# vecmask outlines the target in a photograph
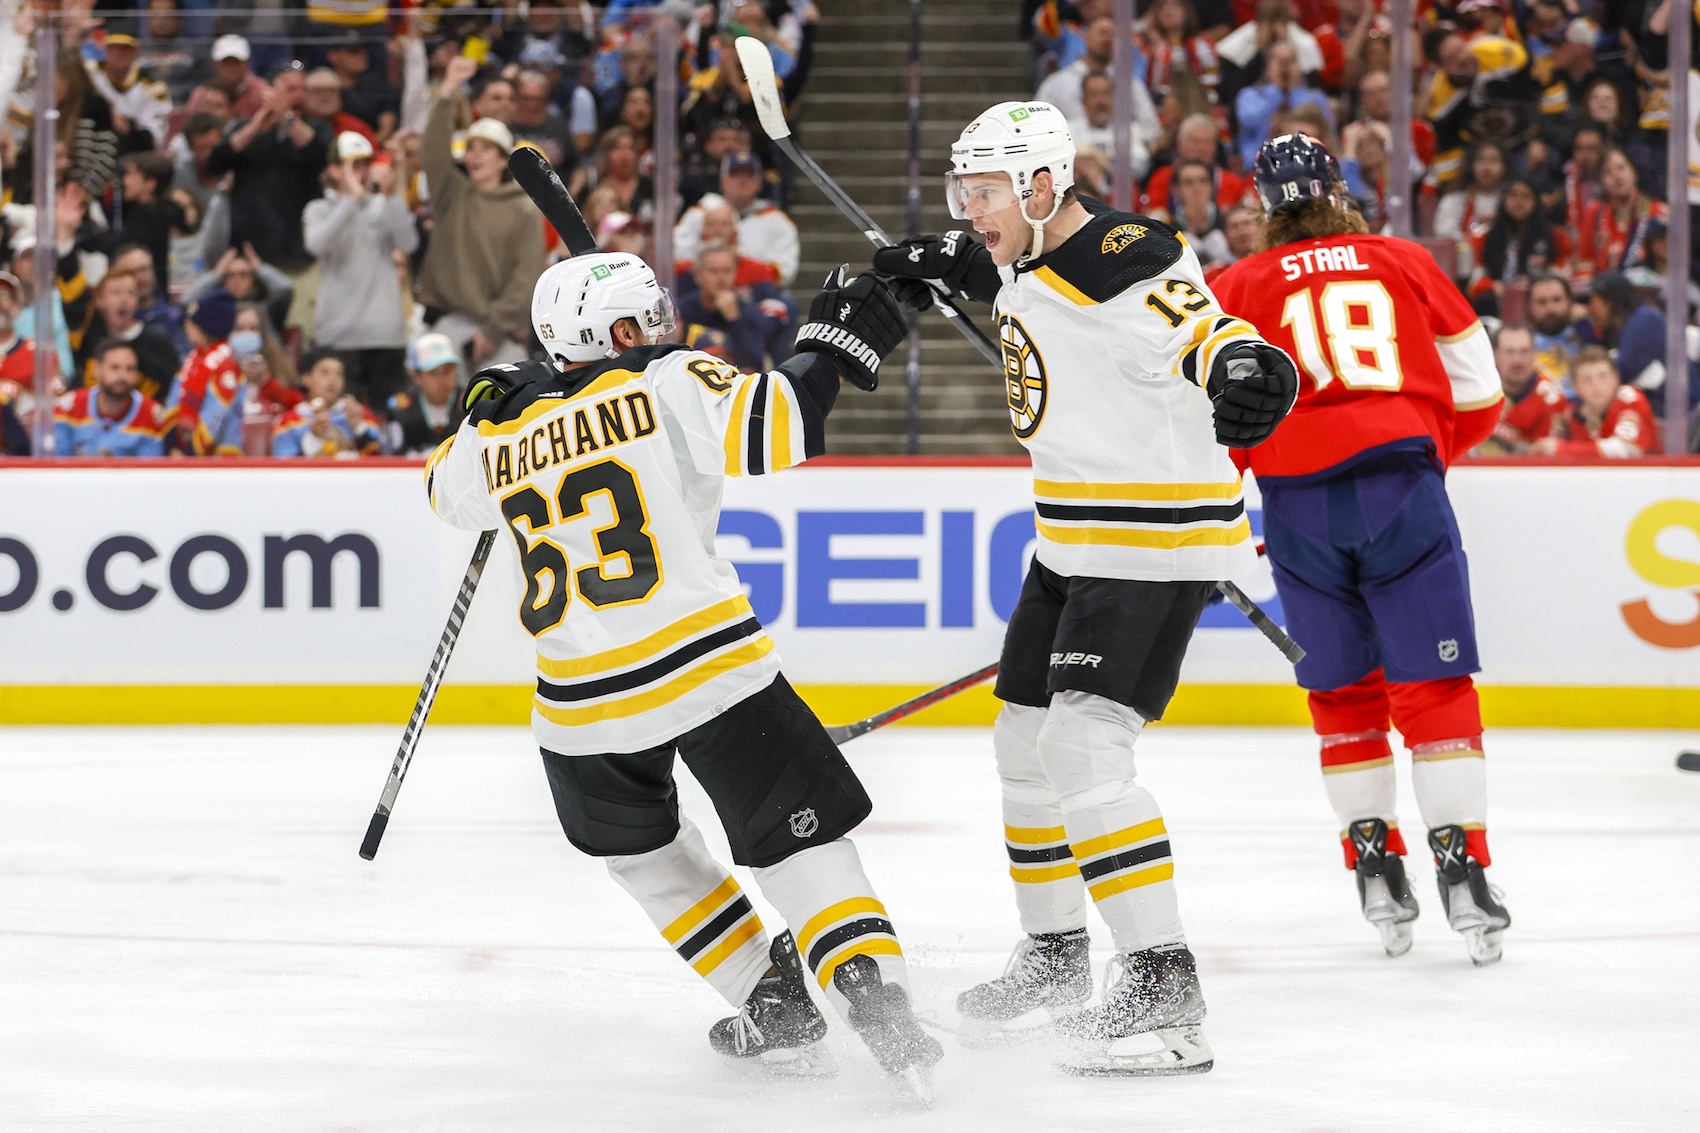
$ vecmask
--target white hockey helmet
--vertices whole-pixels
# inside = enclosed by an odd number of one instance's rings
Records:
[[[548,356],[566,363],[588,362],[615,356],[620,352],[612,337],[612,325],[622,318],[635,318],[651,344],[671,332],[675,323],[673,302],[645,262],[634,254],[595,253],[568,258],[548,268],[536,283],[532,303],[532,325]]]
[[[977,202],[972,214],[980,215],[1018,204],[1034,233],[1032,248],[1024,258],[1039,256],[1043,250],[1043,228],[1059,211],[1064,193],[1074,185],[1075,144],[1065,116],[1052,103],[1008,101],[988,109],[969,124],[951,148],[952,168],[947,177],[947,197],[953,219],[969,219],[973,193],[962,180],[974,174],[1005,173],[1010,177],[1013,198],[1006,203],[997,199],[995,193]],[[1034,195],[1033,178],[1040,169],[1050,171],[1055,197],[1049,215],[1037,219],[1026,214],[1026,202]]]

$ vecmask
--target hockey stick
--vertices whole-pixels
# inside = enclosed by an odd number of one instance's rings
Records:
[[[891,247],[894,243],[883,229],[793,140],[779,95],[771,57],[760,40],[742,35],[736,42],[736,47],[759,119],[767,135],[792,161],[869,240],[876,247]],[[928,281],[934,293],[934,306],[976,347],[986,360],[1002,370],[1004,366],[1002,351],[951,299],[949,291],[941,281]]]
[[[949,683],[929,691],[873,716],[851,724],[826,728],[835,745],[841,745],[866,733],[910,716],[959,693],[993,678],[997,675],[1000,666],[994,663]]]
[[[381,796],[359,851],[361,857],[367,860],[374,858],[402,783],[416,748],[421,731],[432,707],[450,656],[457,641],[473,596],[494,543],[496,530],[481,533],[444,630],[432,659]]]
[[[562,239],[571,257],[597,252],[598,247],[595,237],[572,198],[544,154],[535,148],[525,146],[513,149],[508,159],[509,171]]]
[[[745,36],[737,38],[736,47],[759,119],[767,134],[854,225],[877,247],[890,247],[894,243],[878,224],[793,140],[778,92],[771,57],[760,40]],[[934,292],[935,307],[994,365],[1003,370],[1005,366],[1002,352],[966,314],[950,300],[948,289],[939,281],[928,281]],[[1305,652],[1234,584],[1226,582],[1219,584],[1225,597],[1244,613],[1284,656],[1296,664]]]
[[[1700,772],[1700,751],[1684,751],[1677,756],[1676,765],[1679,769],[1692,772]]]

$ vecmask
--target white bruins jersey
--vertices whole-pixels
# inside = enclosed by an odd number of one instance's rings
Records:
[[[517,615],[536,640],[538,677],[531,720],[541,747],[565,755],[637,752],[668,742],[770,684],[781,667],[774,645],[754,616],[733,566],[714,552],[724,477],[781,470],[805,459],[805,420],[798,391],[785,372],[746,374],[709,355],[680,346],[641,347],[551,382],[530,382],[494,402],[482,402],[427,462],[430,505],[456,527],[503,530],[514,541],[525,590]]]
[[[1219,350],[1233,343],[1262,340],[1250,323],[1225,315],[1203,280],[1199,260],[1173,228],[1153,219],[1128,213],[1100,212],[1059,248],[1018,269],[1000,268],[1004,283],[995,301],[1014,433],[1030,452],[1035,480],[1038,561],[1058,574],[1148,581],[1233,579],[1254,570],[1256,555],[1237,468],[1215,437],[1211,402],[1203,387]]]

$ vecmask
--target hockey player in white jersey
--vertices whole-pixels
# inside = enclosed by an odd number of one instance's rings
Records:
[[[966,298],[995,304],[1014,433],[1030,451],[1035,479],[1037,552],[1006,634],[996,691],[1003,704],[994,732],[1011,876],[1025,933],[1004,976],[963,992],[958,1010],[977,1029],[1006,1033],[1056,1020],[1066,1069],[1082,1074],[1202,1073],[1214,1060],[1200,1027],[1206,1009],[1179,916],[1169,839],[1156,800],[1135,779],[1134,746],[1144,724],[1161,716],[1175,689],[1185,648],[1217,581],[1247,575],[1257,562],[1237,472],[1225,446],[1249,447],[1266,438],[1294,402],[1298,382],[1292,361],[1246,323],[1221,312],[1185,239],[1164,223],[1078,199],[1073,190],[1074,146],[1064,117],[1049,103],[1008,101],[977,117],[953,146],[948,189],[953,216],[972,221],[983,245],[962,232],[916,237],[874,254],[876,271],[942,281]],[[1100,1003],[1068,1015],[1092,994],[1085,914],[1088,895],[1110,930],[1116,952]]]
[[[594,253],[561,262],[540,277],[533,299],[533,328],[553,361],[487,368],[470,385],[468,418],[427,463],[428,492],[436,513],[457,527],[506,530],[515,542],[525,590],[518,617],[536,640],[538,677],[532,719],[560,822],[573,845],[605,860],[612,877],[636,899],[670,946],[737,1010],[709,1032],[713,1048],[737,1062],[807,1075],[829,1068],[819,1041],[827,1028],[806,987],[811,979],[865,1041],[884,1068],[926,1099],[928,1070],[942,1052],[911,1015],[903,955],[890,920],[846,835],[871,811],[867,794],[823,727],[784,679],[773,643],[754,617],[733,566],[714,552],[724,478],[779,471],[820,453],[841,376],[872,390],[881,360],[906,334],[905,316],[890,287],[873,275],[829,278],[798,337],[799,353],[772,372],[745,373],[699,350],[655,343],[671,326],[671,302],[640,258]],[[747,898],[679,808],[672,770],[677,752],[714,801],[733,853],[792,929],[770,940]]]

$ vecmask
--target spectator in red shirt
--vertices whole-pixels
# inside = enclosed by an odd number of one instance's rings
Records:
[[[1563,438],[1556,434],[1536,441],[1531,450],[1538,456],[1593,456],[1626,459],[1661,453],[1658,424],[1644,395],[1634,387],[1621,384],[1617,367],[1603,347],[1585,347],[1578,356],[1573,379],[1579,403],[1569,410],[1564,421]]]
[[[1246,192],[1247,180],[1221,167],[1219,159],[1219,135],[1215,121],[1208,114],[1195,114],[1183,120],[1177,129],[1174,154],[1170,163],[1153,171],[1140,198],[1139,211],[1149,215],[1161,210],[1166,213],[1173,211],[1170,188],[1175,163],[1183,160],[1202,161],[1212,168],[1216,188],[1215,199],[1218,207],[1225,210],[1239,203]]]
[[[1505,395],[1500,420],[1493,433],[1476,451],[1480,455],[1508,455],[1526,453],[1532,443],[1552,434],[1556,421],[1561,427],[1570,405],[1558,385],[1537,373],[1534,334],[1528,326],[1514,324],[1502,327],[1494,337],[1495,361]]]
[[[1546,201],[1554,216],[1562,212],[1566,226],[1573,233],[1579,231],[1586,208],[1601,197],[1603,191],[1600,182],[1601,171],[1607,144],[1607,133],[1597,125],[1585,124],[1576,131],[1570,147],[1571,158],[1563,164],[1563,184],[1561,193],[1553,193]]]
[[[1622,271],[1647,264],[1646,238],[1651,221],[1665,219],[1668,214],[1664,203],[1647,197],[1639,188],[1635,168],[1626,151],[1614,145],[1605,151],[1600,179],[1604,194],[1584,209],[1579,227],[1574,275],[1578,284],[1606,271]]]
[[[31,452],[29,435],[12,404],[33,382],[35,352],[33,343],[16,334],[14,323],[22,302],[23,291],[21,282],[9,272],[0,271],[0,454],[26,456]]]

